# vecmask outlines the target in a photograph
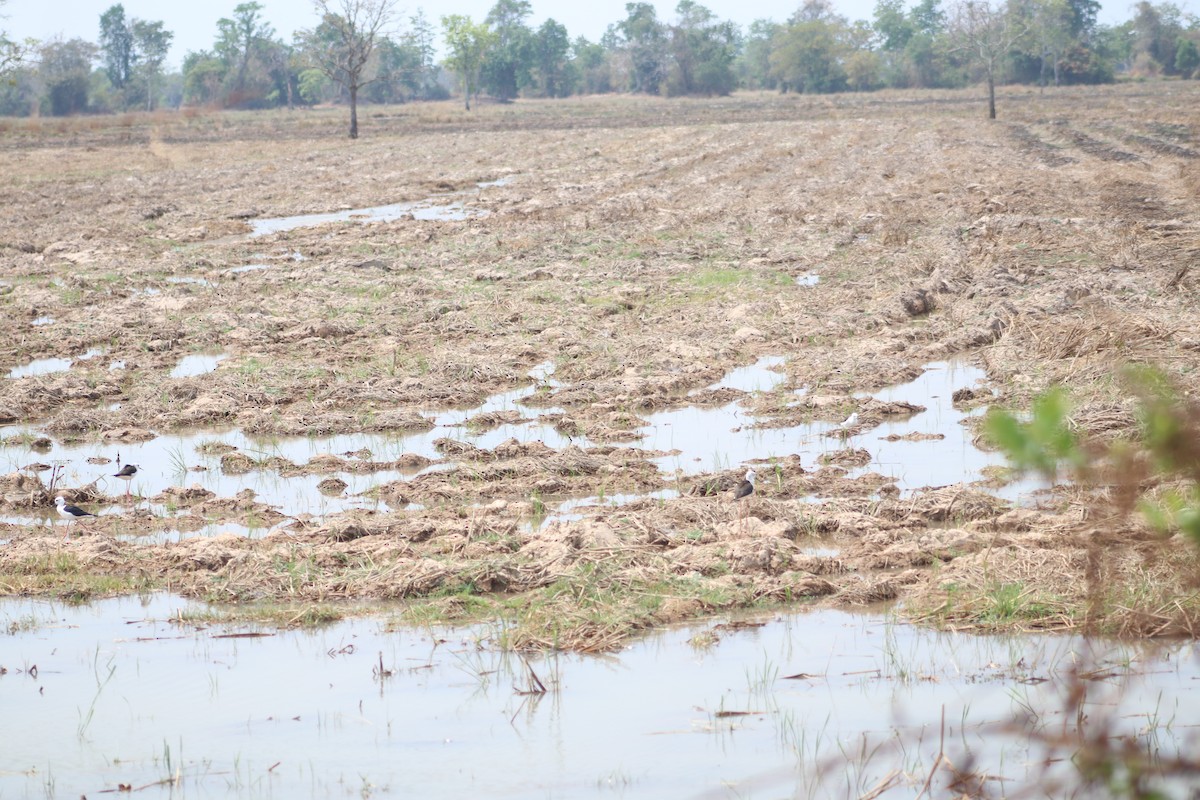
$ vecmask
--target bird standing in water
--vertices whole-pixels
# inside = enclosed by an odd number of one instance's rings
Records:
[[[131,483],[132,479],[138,471],[138,466],[131,464],[127,464],[116,473],[113,476],[126,482],[127,486],[126,497],[128,499],[130,495]]]
[[[70,521],[89,516],[97,516],[72,504],[68,504],[63,496],[60,495],[55,497],[55,502],[59,516]]]

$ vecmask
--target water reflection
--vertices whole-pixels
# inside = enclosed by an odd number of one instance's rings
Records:
[[[46,358],[34,360],[22,366],[12,368],[8,373],[8,377],[13,379],[43,375],[66,371],[70,368],[73,359],[65,358]]]
[[[171,371],[170,377],[175,378],[193,377],[209,373],[216,369],[219,363],[229,357],[227,353],[201,353],[184,356]]]
[[[211,622],[213,608],[163,595],[74,606],[25,599],[0,601],[0,627],[9,632],[1,659],[0,705],[13,720],[36,720],[6,742],[0,796],[78,796],[178,779],[171,792],[321,797],[380,793],[452,799],[482,792],[488,797],[591,798],[616,788],[622,797],[859,797],[897,773],[902,779],[878,797],[913,797],[939,754],[1005,780],[1009,790],[1074,772],[1066,757],[1041,774],[1042,751],[1023,729],[1005,733],[1004,725],[1031,712],[1058,726],[1069,673],[1076,664],[1101,669],[1090,683],[1083,711],[1147,742],[1161,758],[1194,751],[1191,727],[1160,722],[1194,718],[1200,671],[1186,644],[1154,648],[1069,637],[1033,636],[986,637],[933,632],[866,615],[827,611],[783,616],[748,629],[709,623],[656,633],[611,656],[531,655],[527,662],[551,692],[542,698],[518,693],[529,683],[523,659],[491,646],[496,630],[392,629],[381,619],[350,619],[313,632]],[[936,778],[935,797],[948,788]]]

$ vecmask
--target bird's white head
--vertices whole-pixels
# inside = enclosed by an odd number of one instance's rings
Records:
[[[62,508],[66,503],[65,498],[60,495],[55,497],[55,503],[57,507]]]
[[[745,480],[752,485],[754,485],[756,478],[756,473],[753,469],[749,469],[745,475]]]

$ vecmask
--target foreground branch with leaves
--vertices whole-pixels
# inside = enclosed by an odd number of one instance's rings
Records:
[[[985,423],[985,433],[992,443],[1003,449],[1018,472],[1035,472],[1054,482],[1064,473],[1085,492],[1092,507],[1088,515],[1101,525],[1089,541],[1088,593],[1091,599],[1085,629],[1105,628],[1102,617],[1111,606],[1112,587],[1103,581],[1105,559],[1127,546],[1136,546],[1154,566],[1170,565],[1180,586],[1195,586],[1200,574],[1200,412],[1200,406],[1180,392],[1163,373],[1150,367],[1127,368],[1122,377],[1131,395],[1137,398],[1137,428],[1128,436],[1107,440],[1082,435],[1071,417],[1071,405],[1064,389],[1054,388],[1037,398],[1025,419],[1008,411],[992,410]],[[1196,629],[1197,615],[1194,592],[1137,612],[1169,618],[1156,632],[1191,632]],[[1141,526],[1154,532],[1158,539],[1140,543],[1131,534]]]

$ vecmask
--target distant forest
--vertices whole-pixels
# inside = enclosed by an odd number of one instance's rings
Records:
[[[393,0],[325,0],[311,28],[286,41],[277,34],[258,1],[238,4],[231,17],[215,20],[216,37],[209,48],[187,53],[179,72],[163,69],[174,35],[162,22],[128,17],[119,3],[97,18],[97,40],[72,39],[38,42],[0,31],[0,116],[64,115],[192,106],[242,109],[338,103],[400,103],[451,98],[509,100],[618,92],[673,96],[721,96],[742,89],[808,93],[865,92],[886,88],[960,87],[979,81],[1049,85],[1106,83],[1122,78],[1200,77],[1200,19],[1169,2],[1136,4],[1132,18],[1114,27],[1097,24],[1098,2],[1085,0],[921,0],[909,9],[905,0],[878,0],[871,20],[850,20],[837,14],[828,0],[807,0],[785,21],[757,20],[746,28],[719,19],[700,2],[680,0],[671,19],[660,19],[651,3],[626,3],[626,17],[611,23],[598,42],[575,36],[552,18],[533,28],[528,0],[498,0],[483,20],[452,14],[433,21],[421,11],[402,19]]]

